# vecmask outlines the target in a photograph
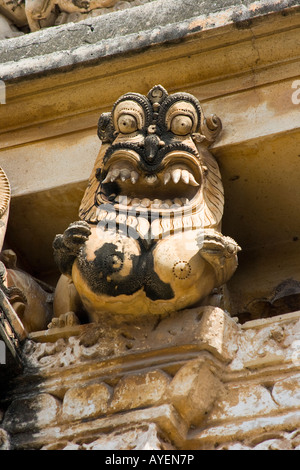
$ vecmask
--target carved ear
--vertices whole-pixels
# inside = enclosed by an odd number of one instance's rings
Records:
[[[203,207],[201,208],[203,220],[203,226],[220,230],[220,226],[224,208],[224,192],[218,165],[212,154],[204,147],[199,146],[198,149],[200,157],[204,166],[203,193]]]
[[[202,143],[207,145],[208,146],[215,142],[215,141],[219,135],[222,129],[222,124],[221,120],[218,116],[214,114],[206,118],[205,117],[203,113],[202,112],[201,119],[201,123],[200,128],[201,136],[203,137],[202,142]]]
[[[99,138],[103,143],[108,143],[106,142],[112,143],[114,139],[113,133],[113,129],[112,118],[110,111],[109,113],[105,113],[101,114],[101,115],[98,122],[98,129],[97,134]]]
[[[96,160],[90,177],[88,183],[88,185],[84,194],[79,210],[79,216],[80,220],[84,220],[91,223],[97,223],[97,203],[96,198],[99,185],[98,174],[98,169],[102,168],[103,162],[103,158],[107,149],[111,144],[107,143],[102,145],[100,151]]]
[[[2,248],[5,235],[8,216],[10,199],[11,193],[9,181],[5,173],[1,167],[0,168],[0,224],[0,251]]]
[[[2,217],[7,210],[9,205],[11,192],[10,187],[9,181],[3,169],[0,166],[0,217]]]

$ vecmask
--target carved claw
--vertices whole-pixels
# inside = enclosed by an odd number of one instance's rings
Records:
[[[241,249],[232,238],[223,236],[222,234],[212,229],[207,229],[199,237],[198,242],[202,258],[206,260],[211,266],[214,269],[218,285],[221,285],[226,282],[234,272],[237,266],[237,254]]]
[[[208,233],[204,235],[202,250],[208,254],[218,254],[226,257],[231,257],[237,254],[241,249],[239,246],[232,238],[223,236],[223,235],[216,233],[214,234]]]
[[[89,224],[84,221],[79,221],[71,224],[66,230],[63,235],[63,243],[68,249],[74,253],[78,253],[80,249],[81,245],[83,245],[88,239],[91,234],[91,230]]]
[[[56,236],[53,243],[54,254],[54,258],[61,272],[66,275],[71,276],[72,266],[75,260],[80,253],[81,247],[88,239],[91,234],[91,230],[89,224],[84,221],[77,221],[79,222],[72,223],[64,233]]]
[[[77,317],[74,312],[71,311],[61,315],[57,318],[53,318],[49,325],[48,324],[48,329],[58,328],[69,327],[74,326],[80,324],[80,323]]]

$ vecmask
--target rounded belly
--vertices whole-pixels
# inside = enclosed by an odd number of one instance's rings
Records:
[[[212,272],[208,264],[199,256],[199,249],[194,239],[183,240],[179,237],[172,236],[165,240],[161,240],[149,247],[138,241],[121,234],[109,231],[105,232],[93,227],[92,233],[85,245],[82,253],[73,265],[72,277],[75,286],[85,307],[93,321],[97,321],[98,316],[103,312],[140,315],[151,314],[162,314],[185,308],[195,303],[202,297],[208,294],[213,287]]]

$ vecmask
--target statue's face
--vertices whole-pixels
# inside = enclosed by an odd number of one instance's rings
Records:
[[[183,93],[179,93],[167,96],[161,87],[155,87],[147,97],[136,94],[126,94],[116,102],[111,115],[111,145],[105,152],[98,191],[99,201],[112,203],[117,210],[132,208],[151,211],[162,215],[167,212],[181,212],[188,207],[192,209],[196,207],[201,195],[203,172],[198,152],[193,137],[199,130],[201,114],[200,106],[196,99],[190,95]]]
[[[98,134],[103,143],[80,208],[80,218],[92,224],[104,223],[115,220],[118,227],[127,226],[137,231],[141,237],[148,237],[151,224],[151,238],[160,238],[162,234],[172,234],[183,229],[218,228],[223,214],[223,189],[217,163],[205,146],[200,144],[203,140],[207,143],[213,142],[221,129],[221,122],[215,115],[205,120],[200,104],[195,97],[187,93],[177,93],[169,95],[164,88],[159,85],[151,89],[147,96],[134,93],[127,93],[117,100],[113,107],[112,112],[101,115],[98,128]]]

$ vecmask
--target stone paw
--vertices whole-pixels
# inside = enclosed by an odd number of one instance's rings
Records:
[[[66,247],[74,251],[78,251],[83,244],[87,241],[91,233],[90,227],[88,223],[84,221],[79,221],[71,224],[66,230],[63,235],[63,242]]]
[[[205,254],[210,255],[216,255],[228,257],[231,257],[237,254],[241,249],[239,246],[232,238],[223,236],[217,232],[211,230],[207,230],[202,236],[201,243],[202,241],[202,247],[201,247],[203,255]]]
[[[80,324],[80,323],[77,317],[74,312],[68,312],[64,314],[63,314],[56,318],[53,318],[49,325],[48,324],[48,329],[58,328],[69,327],[74,326]]]

